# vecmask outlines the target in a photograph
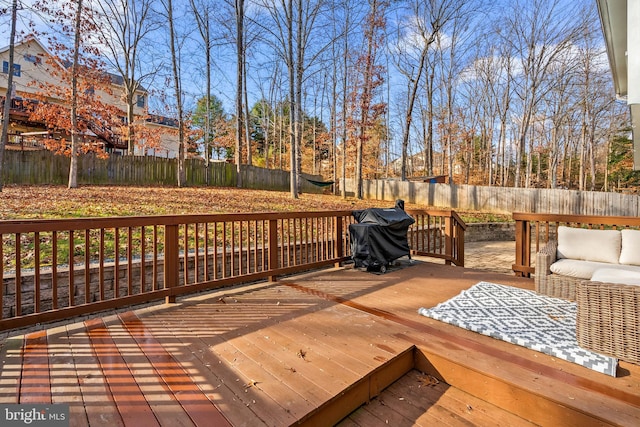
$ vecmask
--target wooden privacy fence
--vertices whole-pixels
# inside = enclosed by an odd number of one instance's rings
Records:
[[[92,153],[78,156],[78,184],[83,185],[163,185],[172,186],[177,184],[177,160],[150,156],[131,156],[111,155],[106,159],[101,159]],[[6,150],[3,171],[4,184],[68,184],[70,159],[46,150],[26,151]],[[234,164],[223,162],[214,162],[209,164],[209,177],[207,182],[205,163],[199,159],[185,159],[186,183],[191,186],[199,186],[236,187],[238,174]],[[242,188],[289,191],[290,175],[288,171],[276,169],[268,169],[242,164],[240,169]],[[323,181],[321,176],[303,174],[301,182],[301,191],[309,193],[320,193],[324,189],[306,180]]]
[[[640,197],[635,195],[607,192],[584,191],[557,189],[512,188],[432,183],[394,180],[367,180],[363,182],[364,198],[391,201],[401,199],[408,203],[434,207],[444,207],[460,211],[480,211],[510,214],[514,212],[545,213],[573,215],[626,216],[640,216]],[[349,178],[346,182],[347,194],[354,194],[355,181]]]
[[[348,225],[353,222],[351,211],[318,212],[194,215],[48,220],[16,220],[0,222],[0,330],[20,327],[163,299],[171,303],[179,295],[265,279],[339,263],[350,258]],[[441,258],[448,263],[464,265],[464,224],[453,211],[409,211],[416,221],[408,233],[413,253]]]
[[[516,244],[515,262],[512,267],[516,275],[527,277],[535,273],[535,267],[531,261],[534,256],[549,240],[557,238],[557,227],[561,225],[576,227],[607,229],[640,228],[640,217],[573,215],[514,213]]]

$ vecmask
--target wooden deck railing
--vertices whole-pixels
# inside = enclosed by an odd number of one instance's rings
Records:
[[[354,221],[350,211],[328,212],[267,213],[131,217],[48,220],[0,220],[0,330],[10,329],[164,299],[169,303],[184,294],[265,279],[274,280],[278,276],[340,263],[350,259],[348,225]],[[453,211],[410,211],[417,221],[409,231],[410,243],[415,254],[437,257],[458,265],[464,264],[464,223]]]
[[[464,233],[466,229],[466,225],[456,212],[451,210],[438,210],[418,211],[410,210],[406,212],[411,215],[417,222],[409,229],[408,237],[410,246],[415,254],[439,258],[444,259],[447,264],[453,264],[464,267]]]
[[[532,263],[532,259],[541,247],[556,236],[557,227],[561,225],[576,227],[607,229],[640,228],[640,217],[606,216],[572,215],[552,214],[540,214],[514,213],[516,246],[515,261],[512,268],[517,276],[528,277],[535,273],[535,267]]]

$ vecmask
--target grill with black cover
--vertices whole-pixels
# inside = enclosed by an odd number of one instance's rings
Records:
[[[404,256],[410,257],[410,249],[407,237],[408,228],[416,221],[404,211],[404,200],[397,200],[394,208],[373,208],[353,211],[352,214],[357,222],[349,225],[349,231],[351,242],[352,257],[356,267],[365,267],[370,271],[378,271],[385,272],[389,264],[393,261]]]

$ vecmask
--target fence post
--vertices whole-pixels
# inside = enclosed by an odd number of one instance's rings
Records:
[[[278,221],[275,219],[270,219],[268,223],[268,264],[269,262],[268,269],[271,271],[278,269]],[[268,277],[269,281],[273,282],[277,281],[277,275],[273,274]]]
[[[516,242],[515,257],[515,263],[511,266],[516,275],[520,277],[530,277],[530,273],[528,271],[530,266],[531,244],[531,232],[528,220],[515,219],[515,238]]]
[[[179,281],[179,226],[177,225],[165,225],[164,244],[164,288],[169,289],[177,286]],[[176,302],[176,295],[171,294],[165,297],[165,301],[167,304]]]

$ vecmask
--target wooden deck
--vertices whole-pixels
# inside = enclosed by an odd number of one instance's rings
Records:
[[[419,316],[416,309],[441,303],[481,280],[533,289],[532,279],[419,261],[379,276],[347,267],[294,276],[277,282],[230,288],[179,300],[178,304],[149,307],[6,338],[1,348],[0,403],[69,403],[72,426],[169,426],[188,425],[211,426],[283,426],[291,424],[361,426],[392,425],[576,425],[640,425],[640,367],[621,362],[617,379],[576,365]]]

